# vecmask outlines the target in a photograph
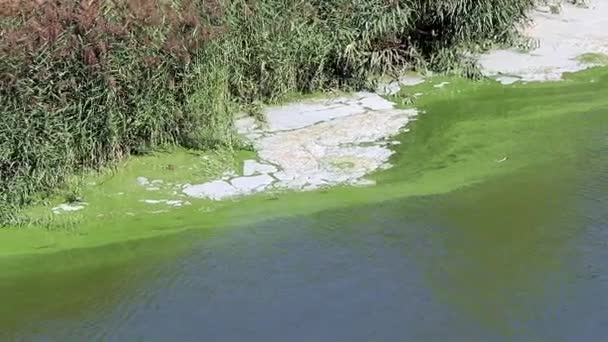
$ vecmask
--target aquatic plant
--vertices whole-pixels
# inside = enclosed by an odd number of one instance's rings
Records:
[[[258,103],[278,101],[287,94],[322,90],[363,88],[373,72],[393,74],[409,69],[430,69],[479,76],[474,62],[464,57],[465,49],[483,49],[494,43],[507,43],[512,39],[515,25],[524,19],[535,0],[230,0],[5,0],[0,3],[0,183],[0,223],[17,222],[20,207],[42,200],[79,172],[110,166],[129,155],[145,153],[163,145],[179,145],[191,148],[206,148],[240,144],[231,131],[233,112],[243,108],[255,108]]]

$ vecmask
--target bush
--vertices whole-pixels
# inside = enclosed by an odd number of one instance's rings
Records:
[[[432,68],[440,71],[473,70],[469,62],[462,64],[461,48],[485,46],[487,42],[508,42],[516,24],[523,20],[534,0],[148,0],[4,0],[0,7],[0,222],[9,222],[18,209],[45,197],[75,173],[110,165],[130,154],[142,153],[163,145],[180,145],[193,148],[209,148],[236,143],[231,128],[233,113],[240,107],[259,102],[272,102],[291,92],[306,92],[334,88],[362,88],[371,73],[397,73],[405,69]]]

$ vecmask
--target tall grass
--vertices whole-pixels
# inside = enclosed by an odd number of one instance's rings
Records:
[[[43,200],[76,172],[108,166],[131,154],[143,153],[163,145],[180,145],[192,148],[210,148],[237,143],[231,129],[233,113],[256,103],[277,101],[289,93],[341,88],[351,89],[364,87],[371,74],[427,68],[476,76],[475,64],[462,57],[464,49],[487,47],[488,43],[509,42],[516,24],[524,20],[533,0],[142,0],[4,0],[0,5],[0,192],[0,223],[14,222],[21,207]]]

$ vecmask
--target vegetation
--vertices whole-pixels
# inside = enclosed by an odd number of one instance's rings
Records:
[[[146,199],[181,199],[172,192],[172,185],[195,181],[200,182],[218,178],[228,163],[240,170],[239,160],[252,158],[251,154],[232,153],[222,150],[203,152],[180,149],[167,154],[157,152],[127,160],[109,174],[89,175],[80,194],[89,205],[83,211],[51,216],[51,208],[59,202],[29,207],[26,212],[34,218],[40,218],[44,225],[36,224],[36,229],[0,229],[0,278],[15,273],[25,273],[83,266],[81,262],[111,262],[122,255],[89,257],[76,257],[73,253],[84,250],[86,255],[98,253],[90,248],[104,246],[123,246],[129,253],[135,251],[133,245],[153,237],[166,236],[185,230],[224,233],[231,227],[250,226],[256,222],[295,216],[319,217],[315,213],[391,201],[405,203],[411,198],[418,208],[437,208],[420,203],[437,196],[442,201],[453,193],[458,198],[462,188],[481,189],[502,196],[504,191],[495,191],[494,185],[506,190],[505,178],[525,182],[537,190],[539,184],[529,178],[530,172],[551,183],[553,188],[578,187],[580,182],[608,167],[604,130],[608,125],[608,97],[594,96],[608,90],[608,66],[566,75],[563,82],[542,82],[504,86],[494,80],[472,81],[456,77],[433,76],[426,82],[403,91],[390,98],[399,105],[410,107],[408,92],[424,93],[416,99],[415,106],[424,112],[419,119],[409,124],[411,131],[396,138],[402,143],[394,146],[393,167],[370,176],[377,184],[372,187],[336,187],[316,192],[299,192],[248,196],[236,202],[189,198],[190,205],[175,208],[163,203],[152,204],[141,202]],[[134,182],[138,175],[163,182],[158,191],[151,192]],[[64,259],[50,259],[50,255],[63,250],[73,262],[56,262]],[[40,266],[40,259],[33,257],[26,262],[19,257],[44,253],[45,266]],[[513,186],[513,195],[531,190],[529,186]],[[434,87],[444,82],[450,82],[442,88]],[[558,178],[568,174],[576,178]],[[3,264],[6,257],[15,258]],[[476,205],[472,209],[482,213]]]
[[[254,112],[260,103],[277,101],[287,94],[340,88],[347,89],[364,87],[371,73],[398,73],[406,69],[428,69],[478,76],[474,63],[463,57],[463,49],[482,49],[493,43],[511,43],[515,24],[524,20],[534,0],[148,0],[5,0],[0,3],[0,184],[0,223],[16,223],[19,208],[40,200],[63,184],[75,173],[111,165],[131,154],[144,153],[163,145],[179,145],[189,148],[207,148],[240,144],[231,133],[232,115],[239,110]]]
[[[586,53],[577,57],[577,60],[581,63],[585,64],[604,65],[608,65],[608,55],[599,53]]]

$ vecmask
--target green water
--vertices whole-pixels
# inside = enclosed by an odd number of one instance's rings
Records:
[[[197,180],[213,177],[220,169],[174,169],[165,165],[209,165],[185,151],[138,160],[83,192],[91,207],[78,214],[55,217],[46,229],[32,228],[0,232],[2,250],[0,284],[0,337],[36,339],[193,340],[205,337],[210,340],[446,340],[494,339],[587,340],[608,335],[608,301],[604,299],[608,286],[608,115],[608,70],[599,68],[568,76],[564,82],[503,86],[491,81],[475,83],[459,79],[438,79],[405,91],[424,93],[414,105],[424,111],[401,137],[390,169],[374,175],[379,185],[367,188],[338,188],[316,192],[262,195],[235,202],[192,201],[192,205],[151,216],[139,200],[147,195],[130,184],[138,174],[157,178]],[[237,164],[240,157],[207,156],[212,159]],[[432,86],[443,81],[451,82],[441,89]],[[49,208],[35,208],[32,215],[43,213]],[[127,193],[118,200],[114,197],[119,190]],[[399,104],[402,94],[392,98]]]

